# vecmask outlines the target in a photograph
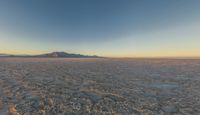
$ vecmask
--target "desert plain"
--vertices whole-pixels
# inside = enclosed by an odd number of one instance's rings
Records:
[[[200,60],[196,59],[128,59],[106,58],[0,58],[0,115],[200,115]]]

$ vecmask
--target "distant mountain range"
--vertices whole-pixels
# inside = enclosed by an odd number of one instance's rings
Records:
[[[0,52],[0,56],[10,56],[7,54],[1,54]]]
[[[4,54],[0,54],[0,57],[42,57],[57,58],[99,58],[99,56],[94,56],[96,55],[91,56],[87,55],[77,54],[62,52],[51,52],[53,53],[49,53],[37,55],[16,55]]]

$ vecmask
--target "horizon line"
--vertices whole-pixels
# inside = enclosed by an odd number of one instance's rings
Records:
[[[163,59],[200,59],[200,56],[106,56],[96,55],[96,54],[92,56],[97,56],[105,58],[121,58],[132,59],[130,58],[143,59],[141,58],[146,59],[144,58],[148,59],[146,58],[151,59],[160,59],[158,58]],[[39,55],[44,54],[56,52],[63,52],[71,54],[80,54],[82,53],[76,53],[61,51],[54,51],[50,52],[42,53],[35,54],[31,54],[25,53],[21,54],[19,53],[15,54],[5,53],[0,53],[0,55],[16,55],[21,56],[19,55],[30,56]],[[81,54],[83,55],[87,55],[89,54]]]

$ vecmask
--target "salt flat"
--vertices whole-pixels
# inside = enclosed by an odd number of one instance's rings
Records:
[[[36,115],[66,115],[70,114],[79,115],[117,114],[129,115],[130,114],[143,115],[147,114],[160,115],[164,114],[166,115],[175,114],[180,115],[189,114],[198,115],[200,112],[200,60],[196,59],[132,59],[86,58],[0,58],[0,115],[12,114],[15,115],[27,114]]]

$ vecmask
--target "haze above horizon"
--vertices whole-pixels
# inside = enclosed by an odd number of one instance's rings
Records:
[[[96,55],[110,57],[200,57],[200,0],[144,0],[66,0],[0,0],[0,53],[15,54],[40,54],[55,51],[61,51],[84,54],[91,55]]]

